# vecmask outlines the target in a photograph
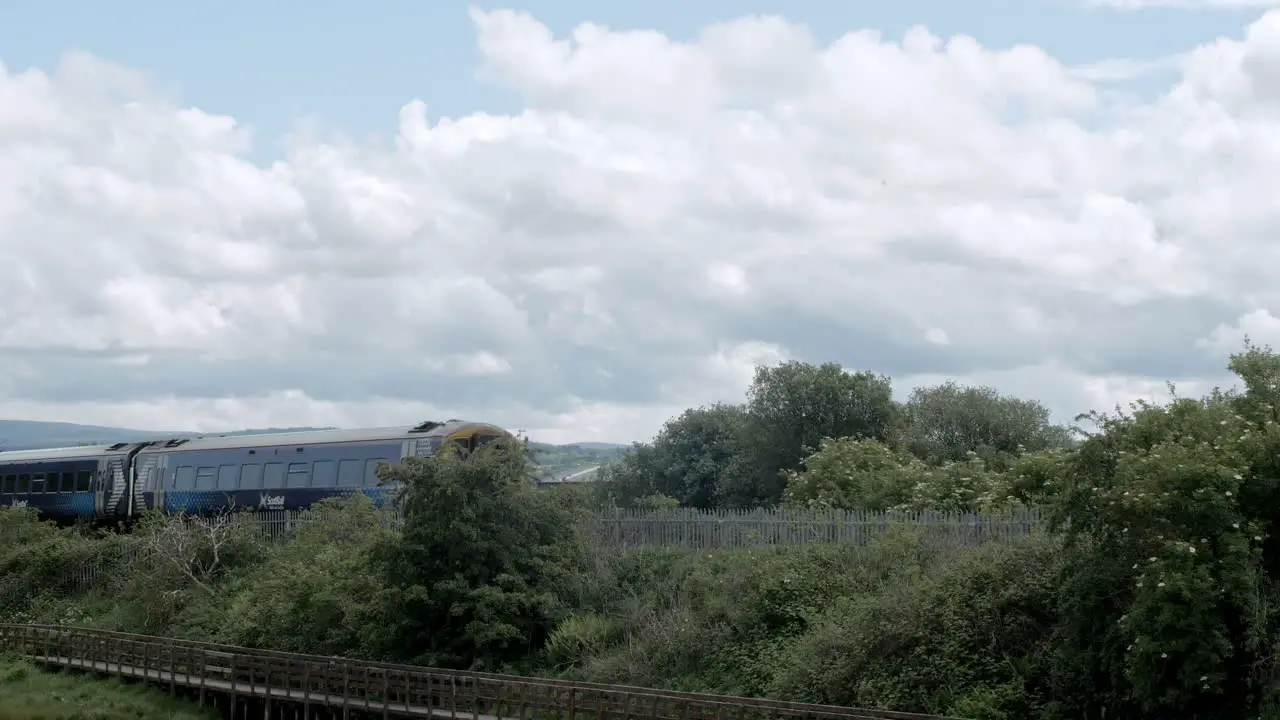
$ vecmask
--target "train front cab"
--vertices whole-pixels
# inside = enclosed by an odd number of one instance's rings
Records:
[[[443,437],[443,444],[449,445],[465,454],[469,453],[482,446],[495,441],[505,436],[512,437],[507,431],[497,426],[481,423],[469,423],[449,433]],[[436,444],[435,451],[439,448],[440,444]]]

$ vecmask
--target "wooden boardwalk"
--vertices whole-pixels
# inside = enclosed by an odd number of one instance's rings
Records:
[[[372,707],[366,697],[363,703],[352,704],[347,697],[294,688],[265,686],[170,672],[166,670],[149,669],[113,663],[56,656],[27,656],[30,661],[49,666],[89,671],[122,678],[146,681],[162,685],[173,685],[207,694],[217,693],[231,697],[261,699],[269,703],[273,701],[305,706],[314,705],[339,709],[348,708],[367,711],[384,710],[405,717],[432,717],[471,720],[516,720],[499,716],[471,713],[459,716],[455,710],[393,703]]]
[[[799,720],[957,720],[939,716],[767,700],[440,669],[304,655],[61,626],[0,624],[0,650],[10,651],[46,666],[91,672],[166,687],[170,693],[195,696],[203,703],[213,702],[231,717],[447,718],[451,720]]]

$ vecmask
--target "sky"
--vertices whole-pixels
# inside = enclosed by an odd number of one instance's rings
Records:
[[[742,400],[756,366],[795,359],[890,374],[897,394],[952,378],[1042,400],[1060,421],[1136,399],[1166,399],[1169,381],[1185,396],[1232,383],[1224,365],[1246,336],[1280,346],[1279,209],[1269,188],[1280,187],[1280,15],[1280,0],[1053,0],[867,3],[757,0],[608,4],[546,0],[515,5],[438,2],[147,4],[13,0],[0,36],[0,417],[209,432],[249,427],[397,425],[453,417],[492,421],[549,442],[643,440],[686,407]]]

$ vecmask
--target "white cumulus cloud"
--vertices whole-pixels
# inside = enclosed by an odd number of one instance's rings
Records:
[[[394,142],[381,145],[295,134],[281,160],[266,164],[249,160],[250,137],[238,119],[174,102],[134,70],[77,52],[45,70],[0,71],[0,416],[198,431],[269,425],[369,425],[445,417],[485,418],[554,441],[642,438],[686,406],[740,398],[756,363],[794,358],[890,373],[901,386],[950,376],[1044,398],[1062,418],[1125,399],[1216,382],[1236,339],[1251,328],[1272,333],[1280,301],[1270,269],[1280,264],[1280,209],[1270,196],[1280,177],[1280,12],[1262,15],[1240,40],[1220,39],[1167,59],[1123,58],[1072,68],[1030,44],[998,50],[917,27],[896,38],[856,27],[825,45],[801,25],[763,16],[710,25],[689,41],[584,23],[562,37],[525,12],[475,10],[472,14],[484,77],[519,93],[525,108],[516,114],[433,118],[429,99],[406,98]],[[1156,68],[1176,72],[1172,86],[1139,102],[1106,89]]]

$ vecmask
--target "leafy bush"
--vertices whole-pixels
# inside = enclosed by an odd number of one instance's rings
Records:
[[[109,615],[116,629],[149,634],[179,633],[206,636],[198,619],[219,612],[217,608],[225,601],[221,586],[260,565],[270,550],[254,523],[242,520],[240,514],[228,514],[207,518],[152,512],[142,518],[129,537],[134,549],[127,561],[118,566],[98,584],[99,595],[105,599],[98,611]]]
[[[401,534],[382,543],[374,555],[383,576],[383,588],[374,599],[384,635],[383,645],[394,657],[437,666],[496,669],[530,657],[540,650],[554,627],[568,613],[560,598],[581,578],[582,550],[577,533],[576,511],[535,490],[534,471],[518,442],[497,441],[481,447],[465,459],[449,454],[386,468],[385,480],[402,484],[404,521]]]
[[[1058,542],[1052,537],[1034,536],[1011,544],[989,545],[957,556],[928,574],[897,578],[872,592],[843,597],[823,613],[779,661],[775,680],[768,689],[771,695],[804,701],[953,715],[1020,718],[1032,716],[1047,679],[1048,640],[1055,618],[1052,613],[1063,556]]]
[[[73,590],[81,574],[97,569],[105,575],[121,566],[128,554],[129,538],[111,534],[96,534],[82,527],[61,528],[51,522],[39,520],[35,512],[29,509],[0,508],[0,616],[11,621],[32,620],[41,606],[50,604]]]
[[[827,438],[822,440],[817,450],[802,461],[802,470],[788,472],[784,499],[791,507],[854,508],[881,511],[906,503],[911,497],[911,491],[926,470],[924,463],[908,454],[896,452],[879,441],[852,438],[834,439]]]
[[[841,598],[860,597],[900,578],[919,578],[945,556],[927,548],[914,534],[900,530],[887,533],[869,546],[818,545],[704,553],[673,551],[640,551],[619,556],[608,577],[615,591],[589,613],[610,618],[622,628],[613,644],[579,658],[570,676],[600,682],[639,683],[662,687],[752,695],[767,691],[789,643],[800,637]]]
[[[1217,392],[1197,400],[1176,398],[1165,406],[1137,403],[1132,412],[1093,416],[1100,431],[1083,444],[1058,502],[1058,520],[1072,549],[1060,599],[1064,623],[1058,628],[1056,679],[1063,717],[1105,711],[1112,716],[1246,717],[1255,715],[1276,689],[1276,621],[1278,549],[1273,529],[1280,506],[1280,432],[1270,394],[1280,381],[1280,355],[1250,346],[1232,359],[1231,368],[1244,380],[1245,392]]]
[[[939,466],[923,470],[910,488],[908,500],[900,505],[899,509],[965,512],[997,508],[1011,503],[1014,499],[1008,489],[1007,481],[1003,473],[990,470],[986,462],[971,452],[966,459],[959,461],[948,461]]]
[[[565,670],[580,663],[589,656],[600,652],[616,642],[621,632],[621,626],[614,620],[592,612],[564,618],[549,637],[546,646],[547,660],[555,670]]]
[[[295,539],[279,547],[250,572],[219,593],[227,598],[220,612],[214,613],[202,623],[207,634],[225,643],[305,653],[379,659],[384,653],[383,618],[376,616],[380,608],[369,601],[385,591],[385,574],[373,555],[380,546],[396,538],[385,511],[377,510],[368,496],[359,493],[349,499],[327,501],[312,508],[312,519],[301,526]]]
[[[847,509],[958,512],[994,511],[1041,501],[1060,484],[1067,457],[1061,450],[1022,455],[1005,461],[1009,468],[1004,471],[995,471],[973,451],[960,461],[948,460],[933,467],[903,451],[896,450],[878,441],[844,438],[823,440],[816,452],[804,459],[802,470],[787,473],[786,503],[791,506]]]

